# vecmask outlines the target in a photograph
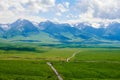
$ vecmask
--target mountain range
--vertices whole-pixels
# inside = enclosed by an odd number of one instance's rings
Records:
[[[90,25],[88,25],[84,23],[79,23],[71,25],[67,23],[57,23],[49,21],[42,22],[38,23],[36,22],[32,22],[28,20],[22,19],[18,19],[18,20],[10,24],[0,24],[0,39],[8,40],[14,42],[14,41],[31,42],[35,42],[52,43],[50,42],[55,43],[57,42],[62,43],[78,42],[81,43],[101,43],[113,41],[120,41],[120,23],[116,22],[113,22],[106,26],[102,25],[101,27],[97,28],[94,27]]]

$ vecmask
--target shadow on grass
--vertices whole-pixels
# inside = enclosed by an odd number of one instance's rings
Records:
[[[11,50],[20,51],[25,51],[32,52],[41,53],[48,52],[45,50],[37,50],[36,48],[32,47],[19,47],[7,46],[2,46],[4,47],[0,47],[0,50],[11,51]]]

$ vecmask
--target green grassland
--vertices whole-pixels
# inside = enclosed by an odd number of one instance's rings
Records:
[[[51,60],[56,61],[65,61],[67,57],[71,56],[74,52],[78,50],[79,49],[75,49],[63,48],[58,49],[60,48],[43,48],[39,50],[42,52],[38,52],[26,51],[22,51],[10,50],[8,51],[4,50],[0,50],[0,59],[3,60],[41,60],[50,61],[48,60],[53,61]]]
[[[98,62],[92,63],[94,62],[68,62],[70,63],[61,62],[57,63],[59,62],[55,62],[54,65],[55,67],[64,79],[65,80],[120,80],[120,64],[116,63],[110,63]]]
[[[47,61],[52,62],[53,65],[58,71],[63,78],[65,80],[120,80],[120,56],[120,48],[71,48],[59,47],[41,46],[40,44],[36,43],[26,43],[20,44],[22,43],[17,43],[13,44],[9,43],[3,44],[5,43],[1,43],[0,48],[0,80],[58,80],[55,74],[54,73],[46,63]],[[69,62],[66,62],[66,59],[71,56],[72,56],[73,53],[78,52],[79,50],[80,52],[73,57]]]
[[[120,48],[113,48],[115,49],[109,48],[90,48],[92,49],[88,48],[86,49],[80,49],[80,53],[75,56],[72,60],[77,61],[104,61],[102,62],[107,61],[120,61]]]
[[[0,80],[57,80],[57,78],[52,71],[44,62],[36,61],[30,61],[14,60],[0,60]]]
[[[80,49],[80,52],[72,59],[71,60],[71,61],[67,63],[65,62],[54,62],[54,65],[61,75],[66,80],[120,80],[120,66],[119,68],[120,64],[120,49],[110,49],[96,48],[92,49],[88,48],[90,49]]]
[[[71,48],[73,49],[67,48],[62,48],[52,47],[54,46],[50,47],[46,46],[41,46],[40,44],[36,43],[0,43],[1,44],[0,47],[0,59],[3,60],[51,60],[55,61],[53,60],[57,61],[64,60],[62,61],[66,60],[67,57],[71,56],[74,52],[78,50],[77,48]]]

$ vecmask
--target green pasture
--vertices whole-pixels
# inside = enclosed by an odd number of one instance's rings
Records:
[[[61,62],[54,62],[54,64],[55,68],[56,68],[63,78],[65,80],[120,80],[120,63],[111,63],[97,62],[93,62],[95,63],[91,62],[67,62],[69,63]]]
[[[8,51],[4,50],[0,50],[0,59],[3,60],[41,60],[50,61],[48,60],[53,61],[64,61],[68,58],[67,57],[71,56],[74,52],[78,50],[79,49],[76,49],[72,48],[74,49],[64,48],[42,48],[38,50],[38,52],[28,51],[22,51],[10,50]],[[40,50],[43,52],[39,52]]]
[[[78,49],[81,51],[71,60],[74,61],[104,61],[102,62],[107,61],[120,61],[120,48],[113,48],[115,49],[109,48],[90,48],[92,49],[88,48],[86,49]]]
[[[45,64],[45,62],[37,61],[32,61],[16,60],[0,60],[0,80],[57,80],[57,78],[54,74],[52,70],[51,71],[50,67]]]
[[[78,50],[81,51],[77,54],[76,55],[75,57],[70,60],[70,62],[53,62],[55,67],[59,72],[64,79],[65,80],[120,80],[120,66],[119,68],[120,64],[120,49],[113,49],[97,48],[83,48]]]
[[[19,44],[21,43],[15,44],[2,44],[1,42],[0,49],[0,80],[58,80],[56,76],[49,66],[45,63],[47,62],[51,62],[63,78],[65,80],[120,80],[120,48],[71,48],[65,47],[65,48],[45,46],[39,46],[41,45],[36,43],[34,44]],[[69,62],[66,62],[66,59],[72,56],[74,54],[72,53],[79,52],[77,51],[81,51],[75,55]]]

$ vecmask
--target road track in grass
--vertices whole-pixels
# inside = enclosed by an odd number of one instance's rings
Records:
[[[80,51],[80,50],[78,51],[73,53],[72,56],[71,56],[66,59],[66,63],[67,62],[71,61],[69,60],[76,56],[76,54],[77,54],[82,51]]]
[[[63,80],[63,79],[58,72],[51,63],[52,62],[47,62],[47,65],[51,67],[51,68],[54,72],[58,78],[59,80]]]

